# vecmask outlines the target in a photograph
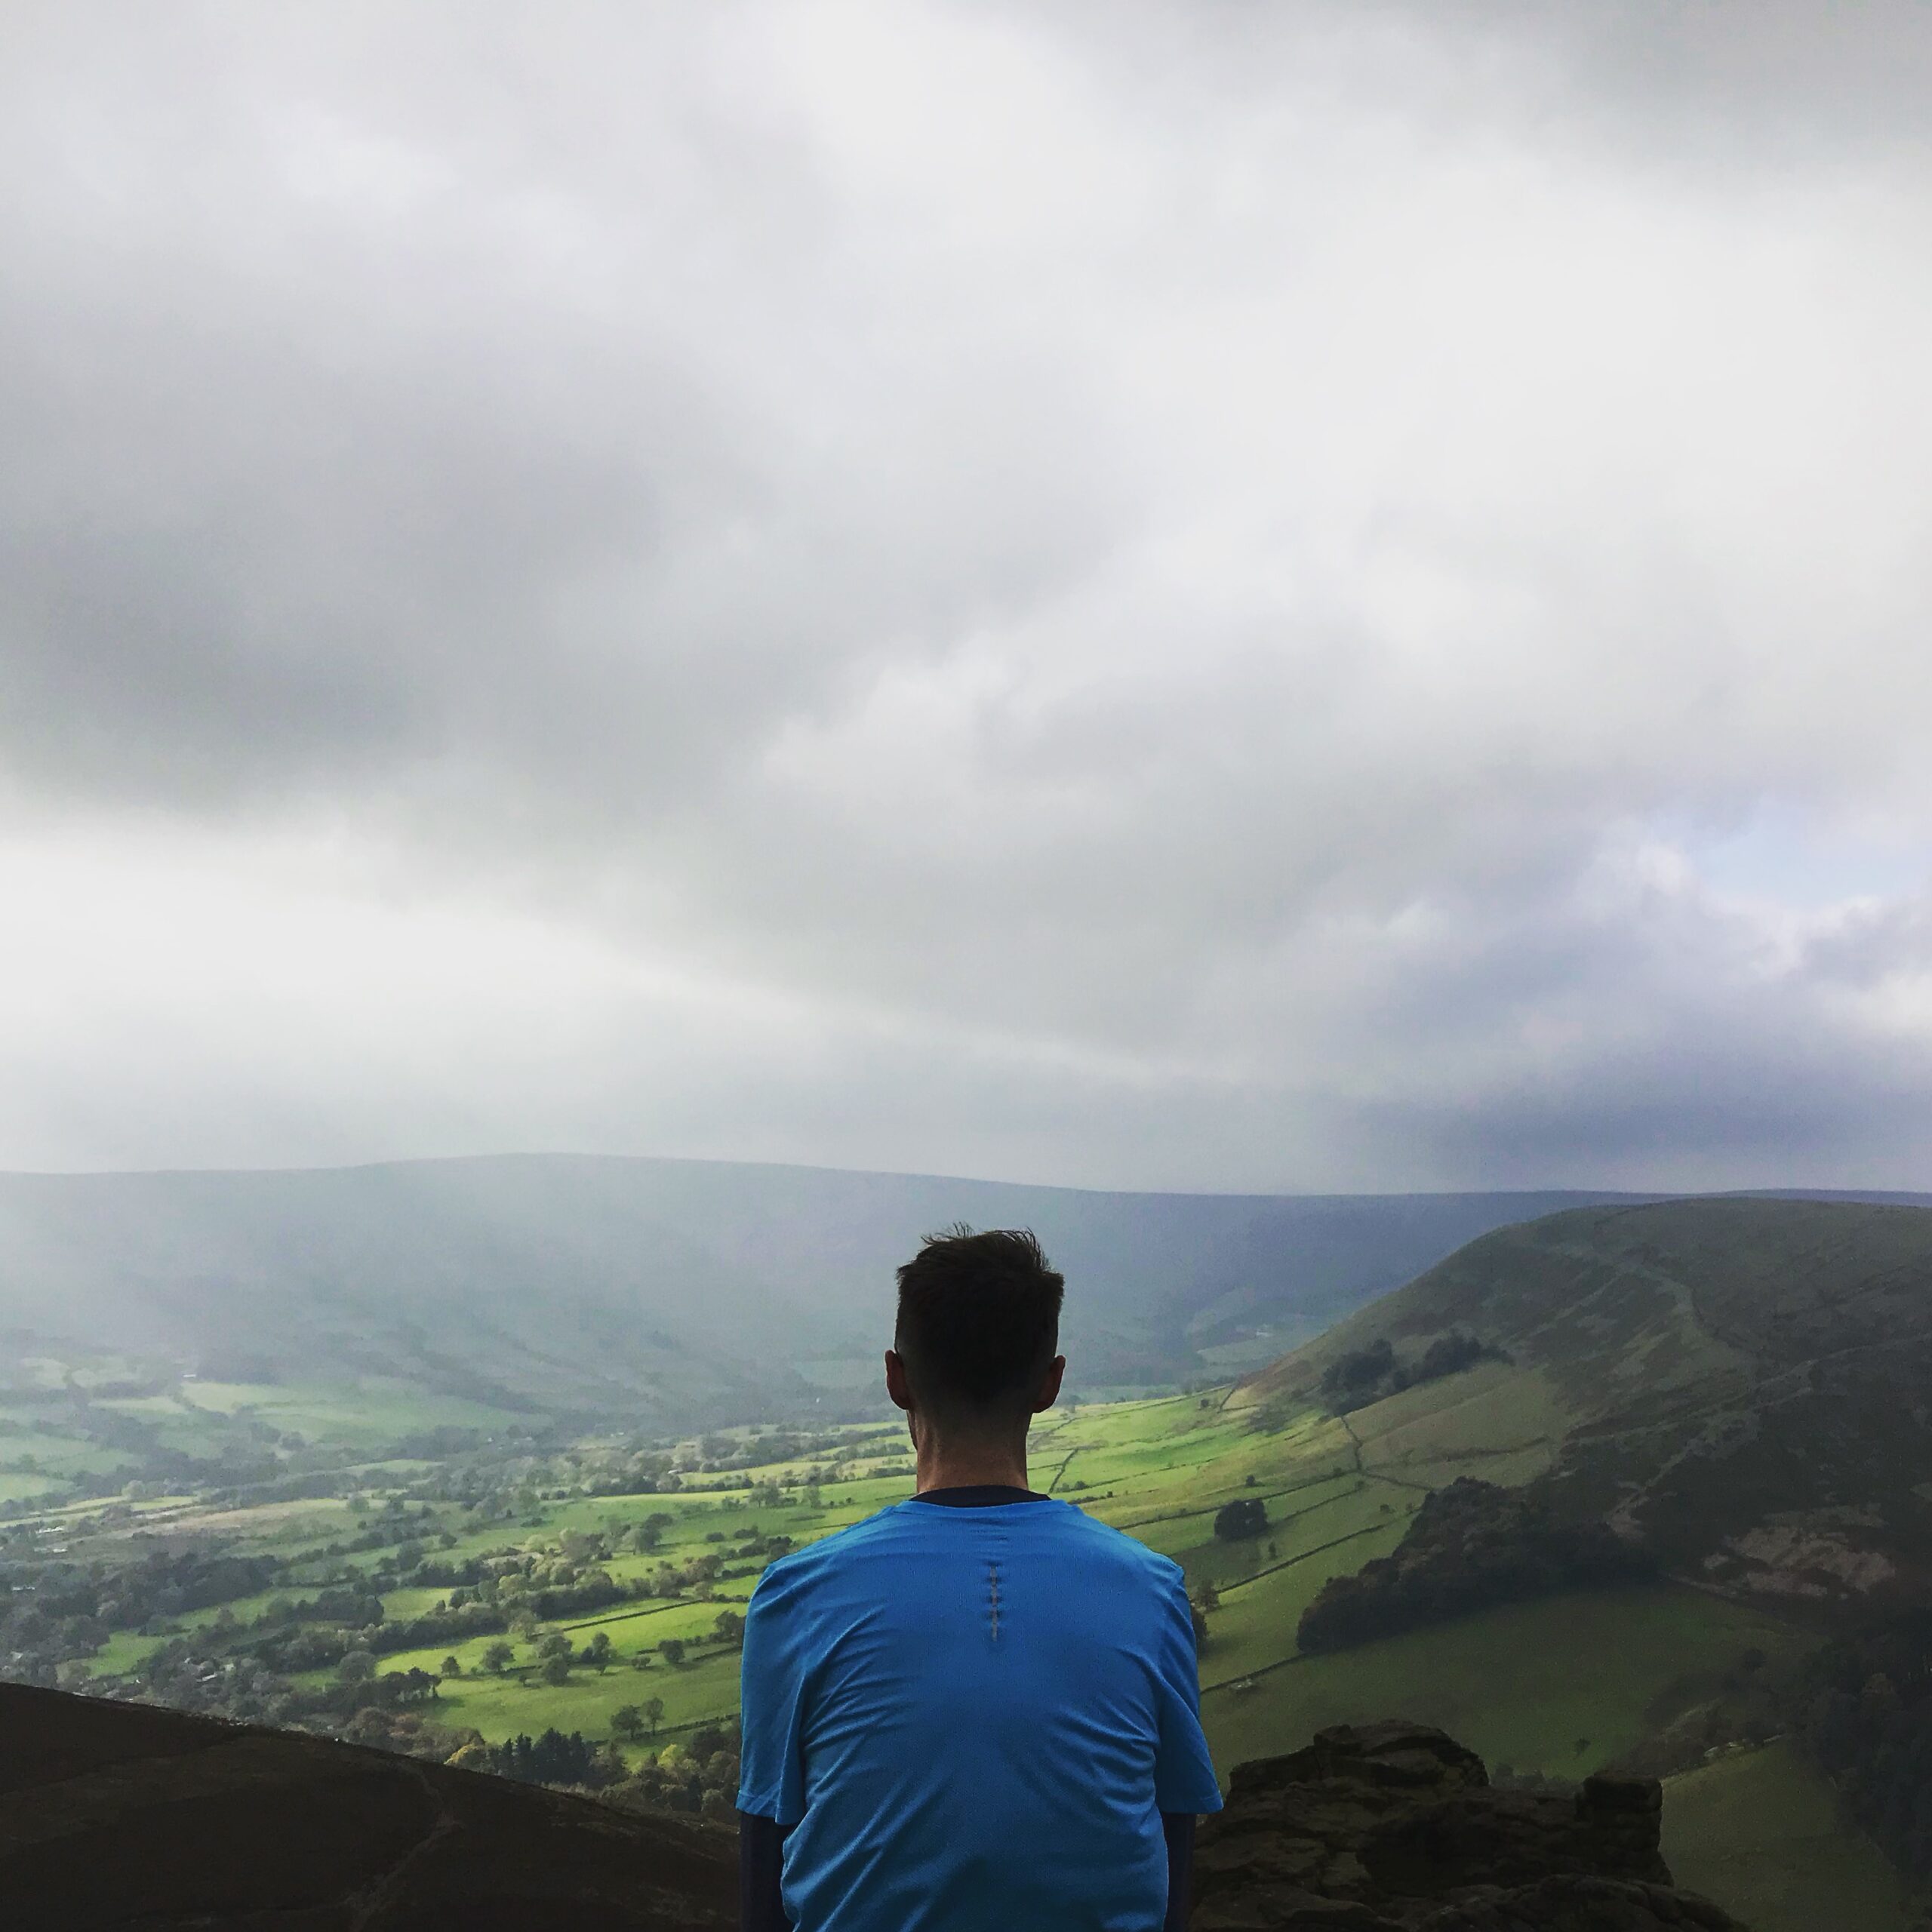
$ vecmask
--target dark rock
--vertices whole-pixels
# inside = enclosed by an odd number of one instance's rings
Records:
[[[1224,1812],[1203,1823],[1197,1850],[1192,1932],[1582,1932],[1741,1931],[1717,1906],[1674,1888],[1659,1847],[1663,1798],[1655,1781],[1595,1777],[1573,1795],[1492,1789],[1480,1758],[1437,1730],[1398,1722],[1325,1730],[1303,1751],[1237,1767]]]
[[[0,1684],[0,1897],[7,1932],[693,1932],[736,1924],[736,1846],[728,1830],[695,1819],[629,1814],[559,1793],[320,1739],[12,1684]]]
[[[0,1920],[9,1932],[706,1932],[736,1924],[736,1847],[729,1830],[695,1818],[626,1813],[541,1789],[302,1735],[238,1726],[170,1711],[0,1684]],[[1396,1723],[1325,1730],[1304,1751],[1238,1767],[1226,1810],[1201,1827],[1192,1932],[1739,1932],[1716,1907],[1674,1889],[1658,1850],[1661,1797],[1654,1782],[1598,1777],[1571,1795],[1491,1789],[1481,1760],[1440,1731]]]

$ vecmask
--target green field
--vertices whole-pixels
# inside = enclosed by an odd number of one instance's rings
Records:
[[[1522,1770],[1575,1776],[1627,1751],[1669,1708],[1754,1648],[1780,1654],[1798,1640],[1769,1617],[1670,1586],[1596,1593],[1515,1607],[1336,1654],[1298,1659],[1294,1634],[1300,1614],[1327,1580],[1393,1548],[1426,1490],[1413,1469],[1451,1475],[1490,1463],[1497,1437],[1523,1445],[1552,1420],[1549,1404],[1480,1371],[1454,1385],[1414,1390],[1355,1420],[1361,1448],[1349,1427],[1311,1411],[1269,1434],[1216,1398],[1182,1397],[1090,1407],[1045,1418],[1032,1444],[1035,1480],[1179,1560],[1194,1585],[1211,1582],[1220,1592],[1202,1663],[1204,1715],[1220,1764],[1297,1747],[1324,1724],[1398,1715],[1442,1724],[1492,1759]],[[735,1658],[701,1654],[675,1669],[656,1655],[663,1638],[702,1641],[721,1608],[743,1606],[755,1576],[725,1574],[706,1601],[644,1601],[565,1626],[580,1644],[595,1628],[612,1639],[614,1660],[603,1673],[579,1669],[561,1686],[537,1681],[531,1644],[517,1641],[515,1663],[500,1678],[481,1672],[486,1638],[385,1656],[383,1669],[437,1670],[453,1653],[463,1674],[441,1686],[437,1715],[495,1738],[549,1726],[605,1737],[613,1709],[654,1694],[665,1699],[666,1727],[729,1715],[736,1705]],[[605,1567],[620,1581],[759,1530],[805,1542],[832,1532],[908,1493],[903,1475],[831,1484],[813,1510],[793,1488],[784,1506],[752,1509],[739,1494],[582,1499],[546,1505],[535,1546],[571,1532],[616,1534],[654,1514],[673,1518],[656,1552],[614,1558]],[[1214,1537],[1214,1512],[1231,1498],[1263,1499],[1270,1520],[1263,1536],[1232,1543]],[[432,1609],[438,1592],[417,1587],[385,1596],[392,1618]],[[503,1544],[499,1528],[459,1535],[453,1558]],[[896,1451],[897,1438],[882,1429],[880,1450]],[[796,1478],[802,1465],[768,1472]]]
[[[223,1440],[228,1425],[249,1418],[300,1441],[377,1445],[438,1428],[499,1430],[519,1419],[510,1412],[448,1395],[432,1394],[414,1385],[384,1377],[368,1377],[349,1386],[248,1384],[186,1380],[168,1393],[103,1399],[97,1406],[153,1423],[171,1445],[186,1448]]]
[[[1740,1750],[1667,1782],[1664,1820],[1664,1851],[1678,1883],[1720,1901],[1759,1932],[1909,1932],[1922,1908],[1869,1838],[1841,1817],[1835,1795],[1826,1780],[1787,1744],[1778,1743],[1755,1750]]]
[[[1798,1648],[1804,1641],[1765,1616],[1691,1590],[1665,1586],[1574,1594],[1511,1607],[1341,1652],[1290,1663],[1253,1679],[1251,1688],[1224,1683],[1204,1695],[1204,1716],[1219,1764],[1297,1747],[1327,1724],[1396,1715],[1438,1726],[1475,1749],[1492,1766],[1576,1779],[1623,1755],[1755,1647],[1775,1657]],[[1211,1647],[1203,1666],[1211,1683],[1215,1656]]]

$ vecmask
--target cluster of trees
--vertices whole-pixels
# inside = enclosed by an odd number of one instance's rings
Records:
[[[1355,1575],[1332,1578],[1304,1612],[1299,1626],[1298,1644],[1305,1653],[1331,1651],[1506,1603],[1652,1574],[1655,1564],[1646,1552],[1620,1537],[1601,1521],[1566,1521],[1534,1491],[1508,1490],[1463,1477],[1426,1497],[1392,1556],[1371,1561]]]
[[[605,1788],[601,1794],[606,1801],[631,1809],[681,1810],[715,1815],[729,1813],[734,1805],[740,1774],[740,1733],[736,1718],[728,1722],[700,1727],[681,1743],[674,1743],[626,1774],[622,1780]]]
[[[526,1734],[494,1745],[472,1737],[448,1758],[452,1764],[534,1783],[588,1792],[626,1808],[715,1814],[728,1811],[734,1803],[740,1769],[738,1726],[734,1721],[700,1727],[681,1743],[674,1743],[631,1767],[616,1740],[601,1743],[550,1727],[534,1739]],[[648,1727],[654,1733],[663,1706],[655,1698],[642,1707],[625,1707],[613,1724],[617,1737],[635,1740]]]
[[[1241,1540],[1259,1536],[1269,1527],[1265,1502],[1259,1498],[1241,1498],[1229,1502],[1217,1510],[1213,1521],[1213,1534],[1218,1540]]]
[[[315,1721],[332,1729],[340,1720],[311,1712],[312,1701],[280,1674],[253,1655],[215,1656],[183,1636],[161,1644],[138,1666],[131,1682],[112,1687],[115,1695],[137,1694],[171,1707],[209,1712],[244,1721],[283,1726]],[[60,1681],[69,1687],[79,1687],[76,1673],[63,1672]]]
[[[61,1666],[74,1664],[97,1655],[115,1630],[131,1629],[158,1635],[174,1617],[226,1604],[262,1590],[278,1571],[275,1559],[187,1551],[174,1555],[155,1552],[140,1561],[117,1568],[54,1561],[8,1566],[0,1574],[0,1662],[19,1680],[52,1684]]]
[[[579,1730],[565,1734],[552,1727],[533,1740],[527,1733],[493,1745],[480,1740],[461,1748],[451,1761],[464,1767],[486,1771],[525,1783],[601,1790],[626,1775],[621,1756],[586,1740]]]
[[[346,1708],[352,1712],[367,1708],[392,1709],[432,1699],[439,1694],[441,1677],[414,1666],[402,1672],[377,1672],[374,1656],[365,1649],[346,1652],[338,1666],[340,1686],[336,1694],[322,1693],[318,1701],[321,1708]]]
[[[664,1713],[664,1700],[654,1695],[640,1703],[620,1706],[613,1714],[611,1721],[614,1737],[633,1743],[648,1734],[654,1737]]]
[[[555,1687],[568,1681],[573,1667],[580,1666],[603,1675],[614,1660],[614,1648],[608,1632],[596,1630],[580,1649],[564,1631],[551,1629],[539,1638],[536,1647],[536,1674],[541,1681]],[[510,1647],[492,1645],[484,1654],[485,1668],[500,1670],[506,1666],[503,1654]]]
[[[214,1607],[257,1593],[272,1583],[279,1568],[275,1558],[187,1551],[175,1555],[152,1552],[140,1562],[119,1567],[51,1561],[35,1566],[29,1580],[0,1577],[0,1623],[12,1613],[36,1615],[42,1623],[82,1620],[100,1626],[102,1634],[118,1629],[137,1629],[189,1613]],[[9,1647],[0,1635],[0,1650]]]
[[[1403,1363],[1389,1340],[1382,1337],[1363,1349],[1344,1352],[1330,1364],[1322,1376],[1319,1389],[1335,1414],[1344,1414],[1414,1386],[1429,1383],[1468,1370],[1485,1361],[1509,1361],[1508,1352],[1459,1331],[1435,1338],[1415,1361]]]
[[[1914,1881],[1932,1880],[1932,1611],[1920,1609],[1851,1638],[1829,1645],[1809,1662],[1790,1697],[1793,1726],[1803,1744],[1832,1780],[1852,1812],[1901,1869]]]

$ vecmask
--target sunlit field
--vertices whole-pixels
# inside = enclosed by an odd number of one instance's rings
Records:
[[[1207,1727],[1221,1764],[1297,1746],[1324,1724],[1397,1714],[1441,1723],[1517,1768],[1574,1775],[1608,1760],[1640,1736],[1646,1712],[1683,1673],[1786,1638],[1770,1620],[1669,1586],[1521,1607],[1331,1656],[1299,1657],[1297,1623],[1324,1583],[1393,1549],[1427,1488],[1463,1473],[1523,1475],[1560,1427],[1560,1410],[1535,1384],[1478,1371],[1340,1420],[1310,1407],[1265,1416],[1219,1390],[1055,1411],[1035,1429],[1029,1451],[1035,1484],[1177,1559],[1207,1615],[1201,1667]],[[792,1438],[793,1454],[735,1472],[728,1488],[699,1475],[672,1492],[629,1495],[523,1494],[511,1520],[455,1503],[409,1501],[396,1534],[448,1567],[505,1554],[553,1559],[568,1543],[595,1550],[595,1567],[626,1591],[707,1557],[715,1573],[691,1589],[632,1598],[586,1614],[521,1618],[520,1627],[378,1652],[380,1671],[429,1674],[435,1721],[495,1740],[549,1728],[608,1740],[617,1710],[656,1700],[658,1740],[735,1712],[738,1647],[723,1613],[743,1613],[776,1537],[796,1547],[829,1535],[911,1494],[910,1463],[900,1429],[886,1423],[845,1433],[835,1450]],[[213,1651],[240,1643],[278,1598],[363,1580],[380,1595],[384,1628],[447,1611],[451,1592],[433,1583],[381,1584],[386,1546],[349,1556],[325,1553],[422,1490],[436,1464],[417,1457],[358,1466],[355,1495],[225,1506],[178,1495],[141,1500],[109,1531],[74,1503],[37,1519],[82,1541],[215,1536],[235,1555],[273,1558],[281,1571],[272,1588],[169,1619],[165,1629],[114,1632],[91,1661],[97,1678],[135,1673],[152,1653],[188,1634]],[[401,1412],[404,1392],[374,1390],[365,1413],[345,1395],[211,1384],[189,1391],[189,1407],[275,1416],[358,1441],[454,1420],[448,1404],[420,1416]],[[1266,1530],[1233,1541],[1215,1535],[1216,1512],[1237,1497],[1263,1504]],[[571,1647],[567,1667],[544,1669],[546,1640],[561,1633]],[[327,1669],[301,1673],[298,1683],[326,1684]],[[652,1548],[629,1547],[648,1524]]]

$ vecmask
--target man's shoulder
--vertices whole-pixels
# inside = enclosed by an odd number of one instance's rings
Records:
[[[1133,1574],[1164,1584],[1180,1584],[1184,1579],[1181,1567],[1171,1558],[1152,1549],[1126,1531],[1110,1525],[1075,1507],[1063,1512],[1067,1538],[1085,1556],[1097,1564],[1115,1565]]]
[[[771,1561],[760,1575],[758,1588],[760,1593],[798,1589],[839,1569],[862,1557],[891,1534],[894,1509],[891,1507],[829,1533]]]

